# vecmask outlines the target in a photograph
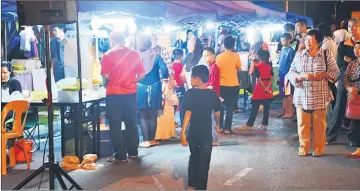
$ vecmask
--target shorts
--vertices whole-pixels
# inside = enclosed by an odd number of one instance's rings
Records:
[[[286,77],[279,77],[279,95],[282,97],[286,97],[294,94],[295,87],[294,87]]]

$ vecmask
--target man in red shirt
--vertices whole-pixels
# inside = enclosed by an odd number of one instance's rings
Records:
[[[111,50],[105,53],[102,60],[102,68],[101,73],[105,79],[106,93],[106,112],[110,128],[110,133],[115,153],[109,160],[109,162],[120,162],[122,163],[127,162],[127,153],[131,159],[137,159],[139,140],[136,117],[136,102],[137,82],[143,78],[145,73],[141,59],[138,53],[125,47],[125,39],[121,32],[112,32],[110,35]],[[122,132],[121,128],[122,122],[124,122],[126,130]]]

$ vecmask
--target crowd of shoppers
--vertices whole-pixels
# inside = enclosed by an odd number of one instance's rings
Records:
[[[189,31],[186,45],[188,50],[183,60],[184,51],[176,48],[172,54],[173,62],[169,61],[170,57],[165,48],[158,46],[156,36],[141,35],[138,39],[137,52],[124,47],[124,38],[121,33],[113,32],[110,36],[112,47],[103,57],[102,74],[106,80],[107,96],[107,112],[115,153],[108,161],[119,162],[127,162],[127,157],[135,159],[138,153],[139,139],[136,126],[136,114],[138,110],[143,141],[140,146],[146,148],[160,144],[157,140],[168,139],[174,136],[173,132],[175,128],[174,111],[180,110],[181,144],[190,147],[189,180],[189,188],[206,189],[212,146],[219,145],[217,133],[222,133],[226,135],[232,134],[232,130],[245,130],[253,127],[261,104],[264,114],[260,129],[266,130],[269,124],[270,106],[273,95],[272,87],[274,74],[268,46],[263,40],[260,31],[255,34],[255,42],[251,47],[242,37],[237,49],[249,52],[249,76],[252,86],[247,90],[252,93],[252,108],[247,124],[239,128],[233,128],[233,113],[237,108],[237,103],[241,81],[238,77],[242,65],[239,55],[234,51],[236,39],[229,35],[222,34],[219,51],[209,47],[204,48],[199,38]],[[351,18],[348,23],[349,38],[344,35],[343,41],[338,43],[335,39],[335,33],[329,25],[322,24],[316,29],[308,30],[306,21],[300,19],[295,25],[285,24],[278,49],[280,54],[278,80],[280,95],[283,101],[283,111],[277,116],[287,120],[296,116],[299,138],[299,156],[307,156],[311,149],[311,129],[314,129],[312,155],[316,157],[324,156],[325,145],[335,141],[343,123],[350,128],[349,138],[351,145],[357,149],[350,157],[360,157],[360,140],[359,119],[347,119],[344,115],[347,103],[359,98],[360,72],[360,20]],[[160,112],[165,107],[168,118],[159,118]],[[121,131],[121,122],[125,123],[126,131]],[[170,129],[166,129],[167,123]]]

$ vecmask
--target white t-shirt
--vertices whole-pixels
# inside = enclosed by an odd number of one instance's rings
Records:
[[[332,38],[328,37],[324,37],[323,43],[321,48],[324,49],[329,49],[332,53],[334,57],[335,59],[337,55],[337,46],[335,42]]]
[[[348,31],[344,29],[338,29],[340,30],[336,30],[334,33],[334,40],[337,46],[341,43],[340,42],[347,40],[349,37],[350,39],[350,35]]]

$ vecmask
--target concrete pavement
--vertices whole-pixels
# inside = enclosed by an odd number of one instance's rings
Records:
[[[270,118],[269,130],[249,130],[229,136],[220,135],[220,146],[213,149],[208,185],[209,190],[229,189],[233,190],[244,189],[262,189],[277,190],[282,189],[297,190],[314,189],[318,190],[339,189],[345,190],[360,189],[360,161],[344,157],[353,150],[347,146],[347,132],[342,132],[336,145],[326,146],[326,156],[319,158],[297,156],[297,148],[298,142],[296,134],[296,124],[288,120]],[[179,144],[178,140],[166,142],[162,145],[147,149],[140,149],[140,155],[138,160],[131,160],[126,164],[107,164],[106,159],[98,160],[96,171],[86,171],[78,170],[69,174],[85,189],[136,190],[185,190],[187,183],[187,170],[189,154],[189,150]],[[21,180],[20,174],[29,173],[22,171],[12,175],[2,177],[2,189],[10,189]],[[236,127],[245,124],[248,114],[236,114],[234,121]],[[38,180],[36,180],[27,188],[37,188]],[[46,189],[48,184],[46,176],[42,188]],[[261,111],[258,117],[257,123],[261,122]]]

